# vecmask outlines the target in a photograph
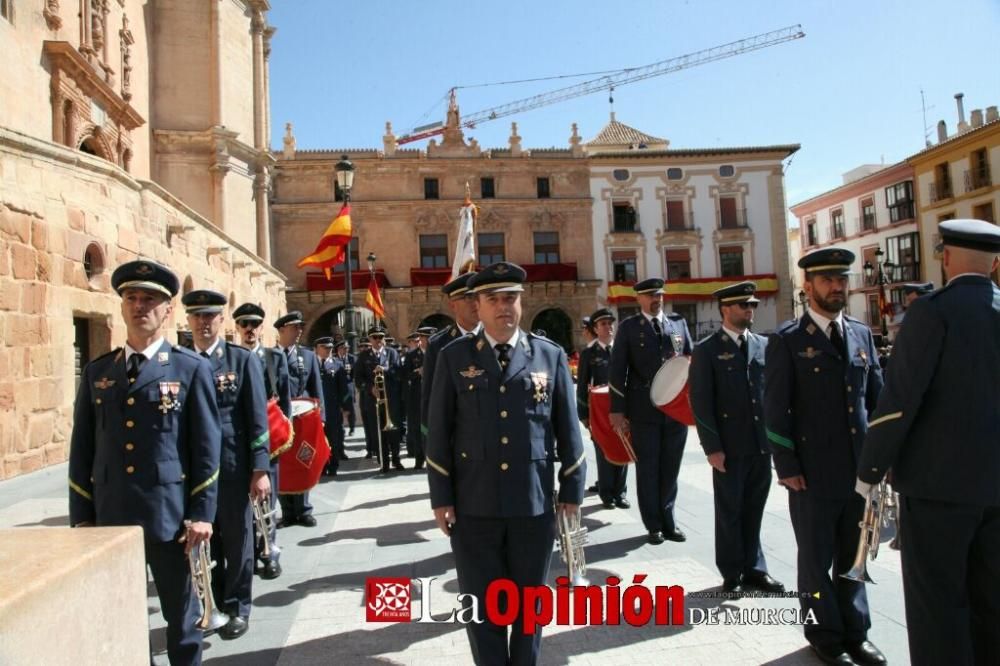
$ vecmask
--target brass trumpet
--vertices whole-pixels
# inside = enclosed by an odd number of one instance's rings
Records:
[[[259,540],[261,541],[261,557],[268,560],[274,554],[280,553],[280,548],[275,544],[271,544],[271,531],[274,525],[275,515],[278,508],[270,509],[270,498],[259,501],[251,495],[250,498],[254,521]]]
[[[191,548],[188,553],[188,561],[190,569],[193,589],[202,606],[202,614],[196,625],[200,629],[205,632],[213,632],[228,624],[230,617],[218,610],[213,596],[211,582],[211,569],[217,564],[210,558],[208,542],[203,541],[197,546]],[[185,521],[185,526],[189,526],[191,521]],[[186,536],[181,539],[186,540]]]
[[[583,547],[588,541],[588,528],[581,526],[579,509],[570,518],[559,509],[558,494],[554,492],[553,499],[559,535],[558,543],[562,560],[567,564],[567,575],[572,586],[589,586],[589,581],[586,577],[586,563]]]
[[[879,548],[881,528],[888,525],[889,492],[887,483],[884,478],[879,484],[878,489],[874,496],[866,497],[866,508],[859,526],[861,530],[856,556],[850,570],[840,576],[856,582],[867,582],[874,583],[867,571],[866,560],[870,558],[873,562],[877,556]]]

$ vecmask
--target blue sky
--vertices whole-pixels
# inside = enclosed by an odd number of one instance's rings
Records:
[[[787,203],[791,205],[841,184],[841,174],[863,163],[893,163],[924,147],[920,90],[925,92],[929,136],[942,117],[954,133],[957,117],[954,93],[965,92],[966,118],[972,109],[1000,104],[1000,0],[931,1],[927,0],[789,0],[761,1],[550,0],[487,2],[361,0],[271,0],[270,23],[277,27],[270,63],[273,146],[280,150],[285,121],[293,122],[298,148],[380,148],[385,121],[391,120],[397,137],[413,126],[444,119],[446,93],[451,86],[618,69],[646,64],[799,23],[806,38],[622,87],[614,93],[617,119],[682,148],[801,143],[786,172]],[[512,120],[517,122],[524,147],[566,146],[573,121],[586,141],[608,121],[608,93],[598,93],[484,124],[466,132],[485,148],[506,146]],[[459,105],[465,114],[564,86],[576,80],[459,90]]]

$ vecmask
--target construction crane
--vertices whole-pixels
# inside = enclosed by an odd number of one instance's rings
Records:
[[[611,90],[631,83],[675,72],[802,38],[805,34],[800,24],[788,27],[635,68],[626,68],[574,85],[565,87],[473,113],[460,121],[460,126],[464,128],[475,128],[478,124],[604,90]],[[439,122],[414,128],[396,141],[400,145],[443,134],[445,130],[444,123]],[[449,108],[455,108],[457,86],[449,90]]]

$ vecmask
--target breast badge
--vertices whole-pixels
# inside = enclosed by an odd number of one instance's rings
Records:
[[[549,398],[549,394],[547,390],[548,378],[547,372],[531,372],[530,376],[534,389],[533,397],[536,404],[547,402]]]
[[[238,390],[237,381],[237,374],[234,372],[229,372],[225,373],[220,373],[215,376],[218,393],[234,392]]]
[[[478,368],[474,365],[470,365],[468,369],[460,371],[459,374],[463,377],[467,379],[475,378],[485,373],[485,370]]]
[[[111,380],[105,377],[103,377],[94,383],[94,387],[100,390],[104,390],[110,388],[114,386],[117,380]]]
[[[732,353],[727,352],[722,354],[717,355],[718,360],[728,361],[734,358],[736,356]]]
[[[817,350],[812,347],[807,347],[805,351],[801,352],[798,352],[798,356],[802,358],[808,359],[812,359],[822,354],[822,352]]]
[[[178,399],[181,384],[178,382],[159,382],[160,404],[158,409],[165,415],[172,411],[180,411],[181,405]]]

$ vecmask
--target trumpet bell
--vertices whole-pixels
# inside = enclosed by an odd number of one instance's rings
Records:
[[[845,579],[850,580],[855,582],[876,584],[874,580],[869,575],[867,571],[867,567],[862,564],[861,566],[854,566],[848,571],[839,576]]]

